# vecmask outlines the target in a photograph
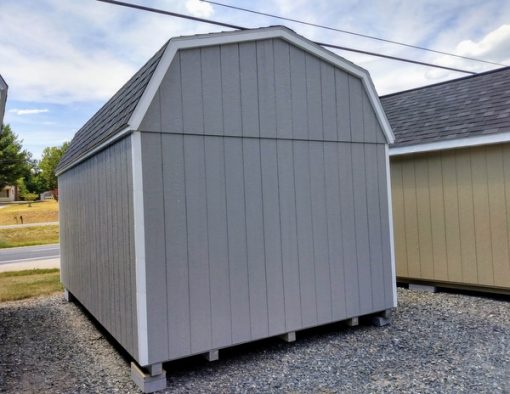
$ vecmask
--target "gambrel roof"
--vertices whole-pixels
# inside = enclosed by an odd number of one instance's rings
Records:
[[[57,175],[62,173],[93,154],[138,128],[155,94],[177,51],[183,49],[276,38],[282,39],[361,79],[375,113],[388,142],[392,143],[394,138],[391,128],[387,120],[368,71],[331,52],[301,36],[289,29],[281,26],[189,36],[173,38],[166,43],[110,100],[77,132],[70,145],[68,150],[57,167]]]

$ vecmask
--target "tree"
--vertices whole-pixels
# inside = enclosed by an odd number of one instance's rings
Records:
[[[22,177],[17,180],[16,185],[18,187],[19,195],[20,196],[22,200],[27,201],[29,202],[28,206],[31,207],[31,203],[36,200],[39,196],[38,194],[29,191],[25,183],[25,181],[23,177]]]
[[[19,177],[27,176],[30,172],[31,164],[30,165],[31,154],[22,148],[22,142],[18,137],[11,129],[9,125],[3,125],[0,134],[0,189],[2,189],[8,185],[14,185]]]
[[[58,188],[57,178],[55,174],[55,170],[57,166],[68,147],[70,143],[66,142],[60,147],[46,147],[43,152],[41,161],[39,163],[39,167],[41,171],[40,175],[49,190],[53,190]]]

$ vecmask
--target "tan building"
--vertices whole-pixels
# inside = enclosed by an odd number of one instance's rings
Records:
[[[381,100],[396,137],[396,143],[390,148],[395,247],[398,280],[402,282],[430,284],[439,286],[473,288],[510,294],[510,67],[472,76],[385,96]]]
[[[5,186],[4,188],[0,189],[0,203],[3,202],[9,202],[18,200],[18,195],[16,186]]]

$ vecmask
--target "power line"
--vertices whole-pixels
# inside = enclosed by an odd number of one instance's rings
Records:
[[[269,17],[277,19],[289,21],[301,24],[319,28],[343,33],[393,44],[407,47],[440,54],[488,64],[502,66],[508,66],[504,64],[472,57],[464,56],[452,53],[410,44],[369,35],[332,27],[313,23],[263,12],[226,4],[210,0],[200,0],[200,1],[223,7]]]
[[[150,12],[182,18],[235,29],[242,30],[248,30],[249,28],[218,21],[172,12],[163,10],[115,0],[97,0],[97,1],[136,9]],[[383,54],[379,53],[361,50],[353,48],[324,43],[315,42],[315,44],[325,47],[328,47],[373,56],[399,61],[442,69],[473,75],[477,73],[471,71],[450,67],[424,62],[398,57]]]

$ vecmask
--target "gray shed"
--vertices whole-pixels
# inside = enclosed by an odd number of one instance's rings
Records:
[[[61,211],[61,251],[62,281],[69,295],[75,297],[134,358],[133,377],[145,391],[166,385],[162,362],[203,353],[214,359],[221,348],[278,335],[293,339],[295,331],[345,319],[355,322],[358,316],[385,312],[396,306],[396,299],[389,183],[388,145],[394,138],[367,71],[285,28],[268,28],[173,38],[78,131],[58,168]]]

